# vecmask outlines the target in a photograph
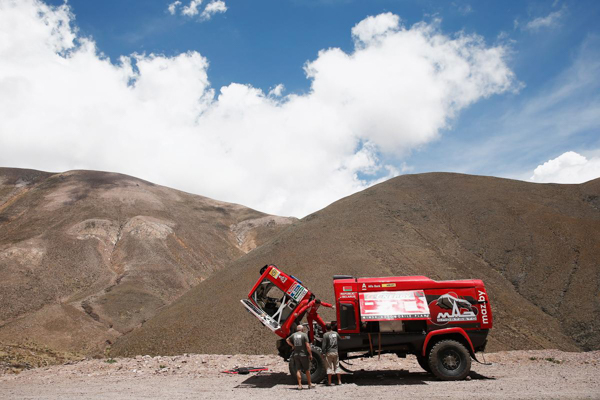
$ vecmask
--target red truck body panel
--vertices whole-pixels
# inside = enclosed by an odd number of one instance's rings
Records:
[[[357,278],[335,279],[334,284],[335,297],[338,305],[353,304],[355,311],[355,318],[361,322],[376,321],[405,320],[427,320],[428,330],[447,328],[451,326],[459,326],[465,329],[490,329],[492,325],[492,315],[483,281],[474,279],[469,280],[435,281],[423,276],[406,276],[399,277]],[[361,329],[357,323],[354,329],[346,329],[338,324],[338,332],[343,333],[358,333]],[[369,316],[366,307],[385,309],[378,315],[376,310],[372,312],[376,317]],[[340,321],[342,307],[337,307],[337,320]],[[424,307],[423,301],[428,304]]]
[[[423,276],[384,277],[372,278],[353,278],[345,277],[334,277],[333,283],[335,296],[336,315],[335,328],[341,334],[340,351],[345,358],[352,351],[369,348],[372,354],[375,343],[388,352],[424,354],[428,345],[444,335],[463,341],[471,353],[484,349],[488,332],[492,327],[492,313],[483,281],[476,279],[444,281],[436,281]],[[246,299],[241,300],[245,307],[276,334],[285,339],[302,317],[299,313],[300,308],[314,297],[313,293],[296,278],[281,271],[277,266],[269,265],[262,268],[261,275]]]
[[[446,328],[433,331],[430,331],[427,335],[423,344],[421,354],[422,356],[426,356],[428,344],[434,336],[444,335],[457,334],[461,335],[468,345],[469,352],[473,355],[475,351],[471,340],[466,332],[461,328],[455,327],[453,328]]]

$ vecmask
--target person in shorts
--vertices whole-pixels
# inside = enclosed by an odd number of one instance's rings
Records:
[[[301,371],[303,371],[307,377],[308,385],[309,390],[313,388],[311,381],[310,368],[310,363],[313,357],[308,336],[303,331],[303,327],[300,325],[297,326],[297,332],[289,336],[286,341],[293,349],[291,360],[295,369],[298,383],[298,389],[302,390],[301,375]]]
[[[325,356],[328,380],[327,386],[332,386],[332,375],[337,374],[337,384],[341,386],[341,370],[339,366],[338,343],[340,337],[338,333],[332,330],[331,324],[327,322],[326,327],[327,332],[323,335],[322,348],[323,355]]]

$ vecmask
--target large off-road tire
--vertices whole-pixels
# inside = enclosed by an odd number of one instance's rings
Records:
[[[431,369],[429,365],[429,361],[427,357],[419,354],[419,355],[416,356],[418,363],[426,372],[431,373]]]
[[[320,383],[326,376],[326,367],[324,359],[320,348],[313,346],[311,346],[313,358],[310,364],[311,381],[313,384]],[[292,377],[294,383],[296,383],[296,370],[294,367],[292,358],[290,356],[289,365],[289,370]],[[302,381],[303,383],[307,383],[307,379],[305,373],[301,371]]]
[[[438,379],[449,381],[458,380],[462,380],[469,374],[471,366],[471,358],[469,353],[465,346],[459,342],[454,340],[441,340],[434,345],[430,350],[428,360],[431,371]]]

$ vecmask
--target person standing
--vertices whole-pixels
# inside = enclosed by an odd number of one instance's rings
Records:
[[[328,382],[327,386],[331,386],[332,377],[333,373],[337,375],[337,384],[341,386],[341,370],[339,366],[339,359],[338,348],[339,334],[332,330],[331,324],[327,322],[326,327],[327,332],[324,334],[322,344],[322,351],[326,362]]]
[[[314,334],[313,321],[317,322],[325,332],[326,328],[326,324],[318,314],[318,310],[321,305],[325,307],[336,309],[332,304],[323,302],[322,303],[320,299],[316,299],[310,302],[309,302],[299,310],[298,315],[302,315],[306,311],[308,311],[307,316],[307,320],[309,328],[310,342],[312,343],[314,340]]]
[[[303,327],[300,325],[297,326],[297,332],[289,336],[286,341],[293,349],[291,360],[296,371],[296,375],[298,384],[298,389],[302,390],[301,371],[303,371],[307,377],[308,385],[309,390],[313,388],[311,381],[310,368],[310,360],[311,362],[313,357],[308,336],[303,331]]]

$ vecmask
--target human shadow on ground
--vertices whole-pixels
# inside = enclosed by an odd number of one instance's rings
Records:
[[[489,377],[485,376],[473,371],[472,370],[469,374],[469,378],[470,376],[472,380],[495,380],[497,379],[493,377]]]
[[[295,389],[296,387],[292,378],[290,374],[281,372],[276,373],[266,372],[261,372],[250,377],[235,387],[236,388],[272,388],[277,385],[281,385],[294,386],[291,388]]]
[[[360,370],[350,374],[342,374],[342,380],[343,384],[354,384],[358,386],[380,386],[403,385],[426,385],[427,382],[438,381],[438,379],[432,375],[425,372],[410,372],[407,370]],[[263,372],[250,377],[234,388],[272,388],[278,385],[290,386],[290,389],[296,390],[295,380],[287,373],[280,372],[276,373]],[[485,376],[471,370],[469,376],[471,380],[495,380],[495,378]],[[337,381],[334,375],[332,382]],[[324,384],[324,381],[318,385]]]

